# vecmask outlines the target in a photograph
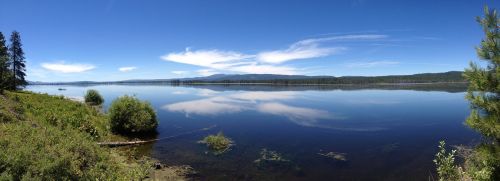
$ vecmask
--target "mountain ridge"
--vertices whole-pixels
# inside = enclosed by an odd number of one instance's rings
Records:
[[[29,81],[29,85],[61,84],[103,84],[138,83],[278,83],[283,82],[287,83],[312,82],[326,82],[331,84],[348,83],[415,83],[438,82],[466,82],[462,76],[463,71],[447,71],[449,72],[433,73],[423,73],[407,75],[396,75],[374,76],[342,76],[338,77],[332,76],[283,75],[279,74],[217,74],[201,77],[182,78],[160,79],[133,79],[117,81],[82,81],[60,82],[38,82]]]

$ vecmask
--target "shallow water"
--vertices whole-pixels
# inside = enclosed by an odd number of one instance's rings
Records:
[[[214,129],[160,141],[141,147],[144,153],[156,158],[167,164],[188,164],[200,173],[200,178],[205,180],[427,180],[435,168],[432,160],[437,150],[438,140],[446,140],[448,144],[470,144],[479,139],[478,135],[468,128],[463,123],[469,112],[468,104],[464,97],[464,89],[456,86],[385,86],[381,87],[333,86],[230,86],[215,85],[195,86],[142,85],[55,86],[37,86],[27,86],[28,90],[52,94],[60,94],[71,97],[82,97],[86,89],[97,89],[105,98],[104,110],[117,97],[125,94],[135,95],[141,99],[148,100],[156,109],[160,123],[158,128],[159,138],[165,137],[215,125]],[[237,144],[227,153],[220,155],[211,154],[204,146],[196,142],[206,136],[221,131]],[[278,152],[286,162],[256,162],[263,148]],[[57,89],[65,88],[64,92]]]

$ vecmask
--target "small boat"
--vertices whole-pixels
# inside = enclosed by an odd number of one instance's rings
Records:
[[[67,89],[64,88],[58,88],[59,91],[63,91]]]

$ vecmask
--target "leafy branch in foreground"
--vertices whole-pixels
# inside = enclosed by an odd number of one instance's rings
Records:
[[[446,150],[444,141],[440,141],[439,146],[439,151],[436,155],[434,160],[433,161],[436,165],[439,178],[440,181],[445,181],[458,180],[459,173],[457,168],[458,168],[455,164],[456,149],[448,153]]]

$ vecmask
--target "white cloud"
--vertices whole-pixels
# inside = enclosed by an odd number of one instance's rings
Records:
[[[386,35],[377,35],[367,34],[365,35],[350,35],[334,36],[322,38],[307,39],[299,41],[291,45],[288,49],[262,52],[257,55],[257,59],[263,62],[277,64],[292,60],[314,58],[327,56],[338,53],[347,49],[348,48],[342,47],[321,47],[320,44],[326,42],[346,40],[350,41],[363,40],[374,40],[383,39],[387,37]]]
[[[291,106],[280,103],[274,102],[270,102],[272,103],[267,103],[261,104],[257,106],[257,110],[260,112],[283,116],[287,117],[291,120],[296,121],[302,125],[306,126],[310,126],[314,123],[319,119],[329,119],[333,118],[330,113],[326,111],[308,108],[298,107]]]
[[[208,76],[220,73],[215,70],[209,69],[202,69],[200,70],[195,71],[200,75],[203,76]]]
[[[260,61],[268,63],[277,64],[292,60],[314,58],[328,56],[346,49],[342,47],[326,48],[322,48],[317,45],[308,45],[306,46],[295,44],[289,48],[284,50],[280,50],[264,52],[258,54],[256,58]]]
[[[294,44],[300,44],[304,45],[313,44],[324,42],[333,41],[351,41],[370,40],[377,40],[384,39],[388,37],[387,35],[369,34],[361,34],[357,35],[348,35],[332,36],[321,38],[314,38],[302,40]]]
[[[172,71],[170,72],[177,75],[181,75],[189,73],[188,71]]]
[[[229,68],[228,70],[229,70],[237,72],[249,73],[258,74],[276,74],[291,75],[298,74],[297,70],[295,68],[286,66],[266,65],[259,65],[255,63],[252,63],[254,64],[238,66]]]
[[[65,73],[79,73],[89,71],[95,68],[95,66],[88,64],[69,64],[62,62],[60,63],[42,63],[41,66],[45,69],[56,72]]]
[[[374,61],[370,62],[361,62],[351,63],[347,64],[347,67],[356,68],[369,68],[379,66],[395,65],[400,64],[400,62],[394,61]]]
[[[123,72],[127,72],[137,69],[137,67],[121,67],[120,66],[119,71]]]
[[[162,60],[192,65],[207,68],[197,71],[197,73],[204,76],[216,74],[220,71],[228,71],[245,73],[266,74],[270,73],[275,74],[299,74],[297,69],[293,67],[281,65],[282,63],[293,60],[306,59],[329,56],[346,50],[347,48],[339,45],[333,46],[324,46],[324,42],[343,41],[377,40],[386,38],[386,35],[360,34],[362,35],[347,35],[301,40],[290,45],[287,49],[264,51],[253,54],[249,54],[233,51],[226,51],[214,49],[206,50],[191,50],[188,48],[181,52],[172,52],[161,57]]]
[[[266,101],[281,100],[285,100],[292,99],[296,97],[296,93],[291,91],[289,92],[285,91],[281,92],[275,92],[255,91],[249,91],[251,92],[246,92],[235,94],[229,95],[230,99],[231,98],[243,100],[255,102],[260,101]]]
[[[169,111],[176,112],[182,112],[189,116],[190,114],[207,115],[215,115],[227,113],[232,113],[239,112],[245,109],[244,106],[236,103],[232,100],[224,97],[215,97],[211,98],[197,100],[181,102],[167,105],[163,106],[162,108]]]
[[[179,63],[194,65],[211,68],[218,69],[223,69],[232,66],[242,64],[238,62],[249,58],[253,56],[251,56],[236,52],[231,51],[209,50],[202,50],[192,51],[188,48],[183,52],[170,53],[166,55],[161,57],[164,60],[171,61]]]

